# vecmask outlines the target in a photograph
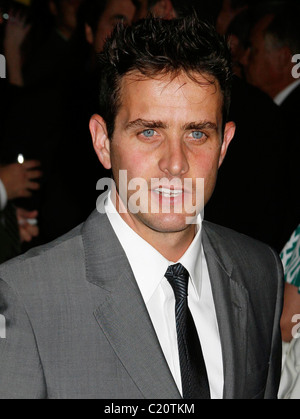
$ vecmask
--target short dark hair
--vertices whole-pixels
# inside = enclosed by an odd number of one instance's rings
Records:
[[[109,139],[113,137],[115,119],[120,105],[120,90],[122,77],[130,73],[136,71],[147,77],[151,78],[161,74],[169,73],[175,76],[181,72],[185,73],[194,81],[198,82],[192,73],[197,73],[207,76],[211,76],[219,82],[224,98],[224,124],[227,119],[230,103],[232,72],[230,51],[225,39],[218,34],[213,26],[199,20],[195,14],[184,18],[168,20],[150,17],[135,23],[131,26],[118,25],[106,43],[103,52],[99,54],[100,72],[100,111],[107,125]]]

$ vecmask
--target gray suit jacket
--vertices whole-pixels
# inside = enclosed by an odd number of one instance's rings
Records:
[[[166,362],[141,295],[125,254],[115,235],[106,215],[94,212],[85,223],[53,243],[36,249],[0,267],[0,313],[6,319],[6,339],[0,339],[0,398],[20,398],[81,399],[90,398],[113,399],[179,399],[180,395]],[[282,305],[282,271],[279,259],[269,247],[225,228],[203,222],[203,243],[211,279],[222,344],[225,382],[224,389],[224,398],[276,398],[280,378],[281,346],[279,323]]]

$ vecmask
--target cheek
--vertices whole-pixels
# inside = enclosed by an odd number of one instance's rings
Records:
[[[128,153],[128,148],[118,147],[114,147],[111,151],[111,158],[114,175],[115,179],[119,177],[119,173],[115,173],[122,170],[127,172],[127,179],[129,180],[135,178],[147,178],[147,169],[149,165],[149,159],[142,154],[132,150]]]
[[[219,151],[217,154],[216,150],[209,150],[201,152],[194,160],[192,165],[193,169],[193,176],[199,178],[209,179],[216,176],[218,170],[220,154]]]
[[[216,182],[217,178],[219,163],[219,154],[213,153],[214,154],[205,153],[201,155],[201,159],[199,159],[195,162],[196,166],[193,167],[197,168],[194,170],[193,177],[198,178],[204,179],[205,204],[211,196],[215,187]]]
[[[262,60],[264,60],[264,57],[259,53],[255,53],[257,54],[250,55],[249,62],[249,68],[254,72],[260,71],[262,63]]]

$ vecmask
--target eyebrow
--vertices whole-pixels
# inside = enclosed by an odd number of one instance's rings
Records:
[[[126,130],[135,129],[135,128],[139,128],[158,129],[156,128],[166,129],[169,127],[168,124],[164,123],[161,121],[138,119],[128,123],[126,126]],[[183,131],[191,130],[195,130],[200,131],[204,129],[215,130],[213,131],[218,131],[218,127],[217,127],[216,123],[215,123],[208,121],[203,121],[199,122],[190,122],[182,126]]]
[[[165,129],[168,128],[168,125],[160,121],[148,120],[141,119],[137,119],[128,123],[126,126],[126,130],[128,130],[136,128],[147,128],[152,129],[161,128]]]
[[[200,131],[204,129],[218,131],[218,129],[217,124],[209,121],[203,121],[199,122],[193,122],[185,124],[183,127],[184,130],[195,130]]]

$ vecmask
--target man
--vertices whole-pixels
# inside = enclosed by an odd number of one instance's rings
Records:
[[[285,146],[282,140],[287,132],[282,120],[281,111],[269,96],[256,87],[244,81],[240,63],[240,59],[244,55],[249,43],[248,34],[251,23],[251,11],[239,12],[231,24],[227,33],[230,37],[230,44],[235,74],[232,91],[232,97],[229,118],[235,122],[237,127],[235,137],[219,173],[217,185],[213,196],[206,208],[205,215],[206,220],[228,227],[266,243],[276,249],[279,254],[286,242],[286,230],[285,226],[287,200],[285,171],[283,167],[285,152]],[[226,21],[225,7],[218,18]],[[242,6],[243,1],[231,3]],[[231,15],[229,11],[227,18]]]
[[[100,58],[103,70],[100,92],[101,116],[93,115],[90,125],[95,151],[106,169],[111,167],[116,185],[98,204],[98,208],[85,223],[54,243],[32,251],[25,258],[0,267],[0,313],[6,320],[6,340],[0,340],[0,397],[5,398],[95,398],[111,399],[246,398],[276,398],[280,375],[281,347],[279,320],[282,303],[282,270],[277,255],[267,246],[221,227],[201,221],[202,208],[212,195],[218,171],[235,131],[234,122],[227,122],[231,73],[227,46],[212,28],[193,17],[181,20],[148,19],[125,28],[117,27]],[[202,188],[204,178],[205,194]]]
[[[73,36],[77,26],[77,22],[78,18],[77,16],[78,10],[83,0],[49,0],[49,8],[51,13],[54,17],[57,31],[62,37],[64,39],[69,40]]]
[[[290,93],[296,89],[300,82],[293,77],[293,68],[295,65],[292,60],[294,55],[299,53],[300,47],[299,37],[300,33],[298,21],[299,6],[293,2],[287,2],[287,4],[266,7],[266,6],[259,7],[254,14],[253,20],[256,21],[252,29],[250,39],[250,47],[248,51],[248,55],[244,61],[247,80],[252,84],[259,88],[269,95],[280,106]]]
[[[287,209],[284,242],[285,244],[299,223],[300,203],[298,190],[300,182],[298,157],[300,153],[300,141],[298,125],[298,106],[300,98],[300,79],[295,77],[293,70],[295,63],[293,57],[300,52],[300,33],[298,20],[300,11],[299,5],[294,2],[284,2],[284,4],[265,6],[257,9],[256,23],[252,29],[250,39],[250,48],[244,62],[247,81],[259,88],[269,95],[280,108],[284,118],[285,135],[282,141],[286,150],[282,157],[283,162],[287,160],[286,175],[286,188],[289,194],[285,204]]]
[[[131,0],[110,0],[100,1],[88,0],[83,4],[82,13],[84,14],[86,30],[86,40],[92,45],[95,52],[102,52],[106,38],[109,36],[116,25],[120,21],[130,25],[135,14],[135,6]]]

